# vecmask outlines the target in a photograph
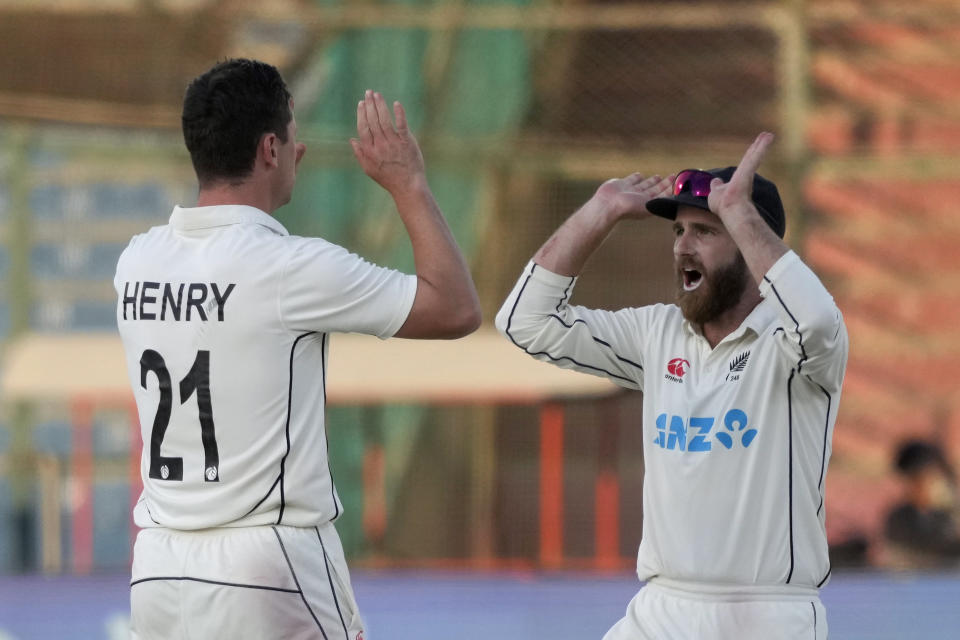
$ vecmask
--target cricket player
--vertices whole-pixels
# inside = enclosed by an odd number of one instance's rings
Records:
[[[143,492],[133,513],[140,530],[134,548],[131,588],[133,638],[361,639],[364,632],[334,522],[343,510],[329,471],[324,417],[325,391],[331,335],[340,332],[366,333],[383,338],[455,338],[472,332],[480,322],[479,302],[467,266],[428,186],[422,156],[399,102],[390,109],[380,94],[368,90],[357,106],[357,138],[350,141],[362,170],[391,194],[412,243],[416,276],[375,266],[323,239],[291,236],[272,214],[289,200],[306,146],[298,141],[293,101],[277,69],[258,61],[233,59],[218,64],[189,84],[183,104],[183,133],[200,186],[196,207],[175,207],[168,223],[133,238],[119,260],[115,278],[118,324],[141,423]]]
[[[496,318],[497,327],[511,342],[538,359],[608,378],[625,387],[644,391],[643,432],[645,468],[642,539],[638,554],[638,575],[645,584],[605,640],[715,640],[826,639],[825,613],[817,592],[830,576],[824,521],[824,479],[848,352],[847,333],[838,307],[814,273],[784,244],[785,214],[775,185],[755,173],[773,136],[762,132],[736,167],[707,171],[688,170],[665,179],[633,175],[605,182],[585,205],[565,221],[529,262]],[[610,312],[569,305],[574,286],[585,262],[620,220],[647,218],[650,213],[673,221],[677,302]]]

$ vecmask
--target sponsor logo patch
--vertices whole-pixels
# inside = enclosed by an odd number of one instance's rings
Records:
[[[667,364],[667,369],[668,373],[665,375],[666,379],[681,383],[683,382],[682,378],[686,375],[690,365],[686,359],[680,358],[672,358]]]
[[[657,433],[653,443],[663,449],[691,452],[709,452],[714,450],[713,445],[716,441],[726,449],[748,449],[758,435],[758,429],[750,425],[747,414],[742,410],[734,408],[724,414],[718,426],[716,418],[709,416],[692,417],[687,418],[677,415],[659,414],[656,419]]]

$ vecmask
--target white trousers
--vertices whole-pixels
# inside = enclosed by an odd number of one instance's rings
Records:
[[[724,594],[710,593],[664,585],[655,579],[643,587],[628,605],[625,617],[616,623],[604,636],[604,640],[826,640],[828,632],[825,610],[819,598],[813,590],[808,594]]]
[[[312,528],[273,526],[216,529],[193,532],[156,528],[140,530],[135,544],[131,584],[131,630],[133,639],[213,640],[220,638],[363,640],[363,631],[339,537],[332,523]]]

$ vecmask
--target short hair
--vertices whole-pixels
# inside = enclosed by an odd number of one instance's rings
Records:
[[[190,83],[185,93],[182,115],[182,126],[185,143],[201,186],[221,180],[234,181],[244,178],[252,172],[258,143],[264,134],[275,133],[282,142],[287,142],[287,130],[292,114],[289,104],[291,96],[278,70],[273,66],[259,61],[246,59],[228,59],[217,64]]]
[[[937,446],[927,441],[921,440],[908,440],[900,445],[895,455],[894,466],[899,473],[909,476],[914,475],[930,467],[937,468],[949,477],[953,477],[953,472],[942,450]]]

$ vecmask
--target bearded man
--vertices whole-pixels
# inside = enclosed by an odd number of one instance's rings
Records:
[[[653,639],[826,639],[828,626],[818,591],[830,577],[824,518],[824,479],[848,352],[848,337],[840,311],[819,279],[784,242],[785,214],[776,186],[755,173],[774,136],[761,132],[736,167],[709,171],[687,170],[663,179],[636,174],[605,182],[585,205],[565,221],[529,262],[497,316],[497,327],[508,339],[534,357],[563,367],[610,378],[619,385],[644,392],[642,429],[644,446],[643,530],[636,568],[645,584],[629,604],[625,616],[610,629],[604,640]],[[595,310],[567,304],[585,262],[620,220],[646,218],[651,214],[673,220],[677,302],[615,311]]]

